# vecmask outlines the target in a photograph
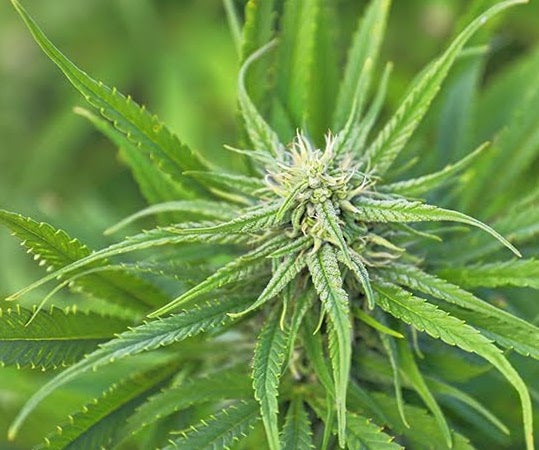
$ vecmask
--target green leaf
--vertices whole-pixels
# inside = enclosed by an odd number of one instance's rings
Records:
[[[152,160],[149,154],[143,152],[124,134],[115,129],[113,125],[85,108],[75,107],[74,112],[90,121],[96,128],[119,148],[119,154],[121,159],[130,169],[139,186],[141,192],[150,204],[174,200],[181,198],[189,197],[189,191],[186,191],[181,184],[176,182],[168,173],[162,170],[159,165],[159,161]]]
[[[255,269],[265,262],[266,258],[274,252],[285,239],[280,236],[270,240],[251,251],[239,257],[217,270],[217,271],[189,290],[157,310],[149,314],[149,317],[157,317],[175,309],[182,304],[214,290],[234,282],[241,281],[254,272]]]
[[[532,259],[527,259],[523,260],[512,260],[501,262],[494,262],[486,264],[479,264],[471,266],[448,268],[440,271],[441,276],[450,280],[453,282],[466,287],[496,287],[505,286],[528,287],[535,289],[539,289],[539,261]]]
[[[118,441],[120,428],[137,405],[141,403],[149,395],[164,381],[171,376],[176,368],[160,366],[135,375],[114,384],[99,397],[83,407],[81,411],[69,416],[69,421],[57,427],[56,431],[47,436],[43,447],[55,450],[83,448],[109,448]]]
[[[111,227],[104,231],[104,235],[112,234],[141,218],[166,212],[179,212],[184,213],[185,218],[191,219],[195,216],[212,219],[233,219],[237,214],[235,207],[229,204],[206,200],[182,200],[178,201],[173,201],[155,204],[141,210],[127,217]]]
[[[510,6],[527,2],[524,0],[510,0],[497,3],[474,20],[457,36],[444,53],[429,66],[425,70],[404,99],[394,115],[379,133],[364,155],[363,162],[369,162],[374,167],[378,175],[384,175],[416,129],[439,90],[443,81],[465,44],[478,29],[489,19]]]
[[[125,97],[116,90],[94,80],[68,60],[49,40],[17,0],[12,0],[13,5],[27,26],[36,41],[46,54],[60,69],[73,85],[100,114],[114,125],[115,129],[127,136],[135,145],[159,162],[161,168],[181,184],[185,191],[193,193],[198,192],[204,192],[200,185],[182,183],[183,179],[182,172],[186,170],[197,170],[203,167],[195,154],[164,126],[156,117],[151,115],[142,107],[133,102],[130,97]]]
[[[348,297],[342,286],[342,279],[335,253],[331,246],[324,244],[320,250],[309,256],[308,265],[312,280],[329,320],[329,342],[330,356],[332,361],[335,386],[335,398],[337,411],[339,440],[342,447],[345,443],[346,413],[346,394],[349,377],[351,358],[351,324],[349,316],[349,308]]]
[[[516,390],[520,398],[523,416],[526,443],[528,450],[533,450],[533,423],[531,403],[527,387],[519,375],[507,360],[501,351],[475,329],[436,307],[394,285],[384,283],[374,285],[375,289],[379,294],[377,302],[382,308],[397,318],[419,330],[427,333],[433,337],[438,338],[450,345],[455,345],[465,351],[475,353],[491,363],[496,369],[500,371]]]
[[[73,364],[102,343],[113,337],[115,333],[125,330],[129,326],[129,322],[93,312],[89,313],[79,312],[74,307],[63,310],[55,307],[39,311],[28,325],[28,322],[35,312],[16,305],[14,308],[0,309],[0,361],[2,365],[22,367],[39,368],[43,370],[52,369]]]
[[[404,408],[404,402],[402,394],[401,380],[400,371],[399,373],[400,360],[396,344],[394,339],[384,333],[378,333],[383,346],[389,359],[393,376],[393,382],[397,406],[402,421],[406,427],[410,427],[406,418]]]
[[[183,173],[198,180],[210,188],[231,190],[240,192],[242,194],[250,196],[254,196],[257,191],[267,188],[267,185],[264,181],[257,178],[240,175],[221,172],[199,171],[187,171]]]
[[[443,413],[436,400],[431,392],[416,363],[407,341],[402,340],[397,343],[397,348],[399,359],[400,370],[403,371],[413,387],[434,416],[444,436],[448,447],[452,447],[452,439],[450,429]]]
[[[256,401],[242,401],[229,406],[218,413],[207,418],[201,421],[199,425],[193,426],[189,429],[181,433],[181,437],[170,442],[171,443],[162,450],[185,449],[210,450],[221,450],[227,448],[244,437],[248,433],[259,418]]]
[[[515,254],[520,257],[520,252],[508,241],[502,236],[490,227],[476,219],[459,212],[441,208],[415,201],[399,200],[376,200],[360,197],[354,202],[356,216],[358,220],[369,222],[396,223],[403,222],[442,221],[450,221],[464,223],[479,228],[488,233],[509,249]]]
[[[433,275],[426,273],[415,267],[401,264],[394,264],[391,269],[383,271],[383,277],[388,280],[459,306],[464,309],[455,310],[457,316],[481,328],[502,345],[513,348],[520,353],[539,358],[539,329],[535,326],[478,298],[471,293],[459,287]]]
[[[216,233],[211,229],[206,233],[201,232],[200,227],[196,232],[188,233],[184,230],[193,226],[193,224],[183,224],[180,226],[175,226],[163,228],[157,228],[128,237],[122,241],[101,250],[92,252],[87,256],[81,258],[45,276],[8,297],[9,300],[13,300],[22,296],[44,284],[60,277],[70,274],[95,263],[105,261],[110,257],[161,246],[169,246],[188,243],[202,243],[206,244],[215,243],[227,244],[234,243],[245,242],[247,236],[233,233]],[[197,223],[199,227],[204,224]],[[177,231],[182,230],[181,234]]]
[[[246,72],[253,63],[276,45],[276,41],[271,41],[250,55],[243,64],[240,70],[238,80],[238,97],[242,116],[245,122],[248,134],[255,150],[276,155],[280,153],[282,146],[277,135],[266,121],[260,114],[250,98],[246,88]]]
[[[290,404],[286,417],[281,438],[281,448],[284,450],[306,450],[315,448],[313,442],[312,437],[311,424],[307,412],[304,407],[303,402],[299,399],[295,399]]]
[[[125,427],[122,431],[125,435],[129,436],[154,423],[178,411],[186,409],[196,404],[228,399],[250,398],[252,394],[251,380],[246,375],[238,371],[237,367],[229,369],[220,370],[201,378],[190,379],[178,385],[171,386],[152,396],[136,410],[134,414],[129,418]]]
[[[349,412],[347,415],[347,436],[349,448],[371,450],[395,450],[403,449],[405,448],[392,441],[394,438],[383,432],[383,428],[373,423],[371,420],[354,413]]]
[[[253,361],[253,372],[252,377],[256,400],[260,403],[260,409],[262,418],[266,432],[268,444],[271,450],[276,450],[280,449],[278,422],[278,393],[279,383],[286,354],[287,333],[280,328],[279,317],[275,308],[274,313],[268,318],[260,334],[255,350]]]
[[[332,201],[328,200],[316,205],[317,217],[321,224],[323,230],[327,235],[327,236],[341,251],[343,258],[348,261],[349,264],[352,264],[351,258],[349,254],[348,246],[345,240],[340,224],[340,219],[333,205]]]
[[[355,102],[358,116],[357,120],[361,115],[362,107],[366,100],[371,82],[372,74],[384,35],[391,1],[387,0],[375,0],[369,3],[364,16],[359,23],[350,47],[346,66],[344,72],[344,77],[339,88],[338,98],[333,123],[334,129],[338,130],[342,128],[354,108],[353,106]],[[365,70],[367,64],[369,69]]]
[[[357,279],[361,284],[363,288],[367,301],[368,306],[371,310],[374,309],[375,304],[374,300],[374,296],[370,282],[368,272],[363,262],[359,256],[356,252],[350,251],[350,256],[349,260],[343,257],[343,261],[352,272]]]
[[[369,314],[365,312],[361,309],[355,306],[352,310],[353,314],[360,320],[383,334],[386,334],[401,339],[405,337],[400,333],[382,324]]]
[[[14,438],[25,419],[41,401],[56,389],[90,369],[96,369],[119,359],[173,344],[216,327],[230,323],[231,319],[228,313],[245,306],[246,300],[231,297],[217,302],[194,308],[188,311],[165,318],[145,323],[120,334],[114,339],[108,342],[79,362],[65,370],[42,386],[27,402],[11,425],[9,433],[10,438]]]
[[[279,294],[303,269],[306,265],[305,257],[301,254],[286,258],[277,268],[263,291],[255,301],[246,309],[240,313],[236,314],[232,316],[238,316],[243,315],[258,308],[266,302]]]
[[[6,211],[0,209],[0,222],[10,229],[13,235],[20,239],[25,247],[33,254],[35,260],[39,260],[41,265],[46,265],[49,270],[57,270],[45,278],[52,279],[61,276],[63,269],[83,259],[92,257],[92,251],[79,241],[70,237],[63,230],[57,229],[44,222],[39,223],[30,218]],[[73,281],[74,287],[94,297],[118,304],[133,311],[144,312],[150,307],[154,307],[166,301],[166,297],[161,291],[145,280],[136,277],[126,272],[117,271],[111,272],[102,271],[80,277]],[[106,259],[102,258],[98,264],[94,264],[92,268],[108,266]]]
[[[403,181],[396,182],[388,185],[379,186],[381,191],[388,192],[405,196],[416,196],[431,192],[431,191],[440,187],[457,174],[471,165],[477,158],[491,143],[485,142],[468,155],[455,163],[448,165],[439,171],[431,174]]]
[[[245,61],[246,58],[271,40],[274,33],[274,24],[276,16],[274,9],[275,0],[249,0],[245,6],[245,24],[243,30],[241,60]],[[255,105],[260,105],[264,106],[269,83],[268,76],[270,65],[269,61],[265,61],[259,60],[251,69],[246,78],[246,88],[250,95]]]

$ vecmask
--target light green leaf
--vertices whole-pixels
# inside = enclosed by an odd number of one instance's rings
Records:
[[[212,373],[205,377],[187,380],[178,385],[171,386],[152,396],[136,410],[134,414],[128,419],[127,424],[122,431],[123,434],[129,436],[154,423],[178,411],[183,410],[200,403],[229,399],[252,398],[252,389],[250,379],[236,368],[231,368]]]
[[[360,20],[349,50],[347,62],[344,72],[344,77],[339,88],[338,98],[333,123],[334,129],[339,130],[344,126],[353,109],[357,110],[357,122],[361,116],[362,110],[367,98],[372,78],[372,71],[375,67],[380,48],[385,31],[387,19],[390,7],[390,0],[373,0],[367,7],[364,17]],[[365,70],[368,64],[369,69]]]
[[[509,0],[497,3],[474,20],[455,38],[446,51],[425,70],[404,99],[392,118],[379,133],[364,155],[363,161],[374,167],[378,175],[384,175],[416,129],[439,90],[442,83],[453,64],[466,43],[477,30],[488,20],[508,7],[526,2],[526,0]]]
[[[358,220],[369,222],[396,223],[403,222],[442,221],[450,221],[464,223],[479,228],[488,233],[509,249],[515,254],[520,257],[520,252],[508,241],[502,236],[490,227],[476,219],[456,211],[445,209],[415,201],[408,201],[403,199],[395,200],[376,200],[360,197],[354,201],[355,211]]]
[[[312,439],[311,423],[302,401],[299,399],[295,399],[290,404],[286,417],[281,438],[281,448],[284,450],[306,450],[313,449],[314,445]]]
[[[196,216],[212,219],[232,219],[237,216],[237,212],[234,206],[228,203],[223,203],[206,200],[182,200],[178,201],[173,201],[155,204],[141,210],[127,217],[116,224],[108,228],[104,233],[105,235],[112,234],[116,232],[137,220],[152,215],[159,214],[165,212],[176,212],[185,213],[187,218],[191,219]]]
[[[91,250],[79,241],[70,237],[63,231],[43,222],[38,223],[32,219],[0,209],[0,222],[10,229],[13,235],[20,239],[29,252],[33,254],[35,260],[39,260],[41,265],[46,265],[49,271],[54,270],[47,278],[52,280],[62,275],[64,269],[79,261],[93,256]],[[125,271],[103,271],[76,278],[73,282],[74,287],[94,297],[118,304],[132,311],[139,312],[145,312],[150,307],[154,307],[166,301],[166,296],[150,283]],[[107,266],[106,258],[101,258],[98,264],[95,259],[93,268]],[[73,269],[70,274],[75,274]]]
[[[101,115],[112,123],[115,129],[127,136],[138,147],[159,162],[160,167],[182,185],[183,189],[188,192],[203,192],[200,185],[183,183],[182,171],[187,170],[197,170],[203,168],[196,155],[173,134],[154,116],[150,115],[145,109],[121,94],[116,89],[112,89],[99,82],[95,81],[66,58],[49,40],[17,0],[12,0],[13,5],[44,52],[60,69],[72,84]]]
[[[259,58],[276,45],[276,41],[271,41],[250,55],[243,64],[240,70],[238,80],[238,96],[241,112],[246,125],[247,132],[255,150],[276,155],[280,154],[282,146],[277,135],[266,121],[260,114],[250,98],[246,88],[246,73],[250,66]]]
[[[520,376],[510,364],[501,351],[475,329],[422,299],[414,296],[395,285],[377,283],[374,287],[379,294],[377,302],[382,308],[397,318],[419,330],[427,333],[433,337],[438,338],[450,345],[455,345],[467,352],[474,352],[491,363],[496,369],[500,371],[516,390],[520,398],[522,408],[526,445],[528,450],[533,450],[533,420],[531,402],[527,388]]]
[[[470,166],[490,143],[486,141],[468,155],[455,163],[448,165],[439,171],[431,174],[412,179],[397,182],[387,185],[380,186],[381,191],[407,196],[418,196],[429,192],[442,186],[449,180],[457,174]]]
[[[401,264],[394,264],[391,269],[382,272],[384,278],[412,289],[436,297],[465,309],[454,310],[457,316],[483,329],[501,345],[508,346],[525,355],[539,359],[539,329],[530,323],[494,306],[459,287],[433,275],[424,272],[417,267]]]
[[[348,246],[345,240],[340,224],[340,219],[333,205],[332,201],[328,200],[321,203],[316,204],[316,211],[323,230],[327,235],[327,236],[341,251],[343,258],[351,264],[351,258],[349,254]]]
[[[255,269],[265,262],[267,257],[281,245],[286,240],[281,236],[277,236],[249,252],[239,257],[220,268],[217,271],[189,290],[157,310],[147,315],[150,317],[156,317],[162,315],[175,309],[185,302],[192,300],[206,293],[234,282],[241,281],[253,273]]]
[[[271,450],[276,450],[280,449],[279,433],[277,420],[278,416],[278,393],[279,383],[286,354],[287,333],[281,329],[279,321],[278,309],[276,308],[274,312],[267,320],[260,334],[255,350],[253,361],[253,372],[252,377],[256,400],[260,403],[260,409],[262,418],[266,432],[268,444]]]
[[[513,260],[468,266],[443,269],[439,272],[441,276],[450,280],[453,282],[466,287],[496,287],[505,286],[528,287],[535,289],[539,289],[539,261],[532,259],[527,259],[523,260]]]
[[[371,310],[374,309],[375,303],[374,296],[370,282],[368,272],[363,262],[357,253],[350,251],[350,256],[349,260],[343,257],[343,261],[347,267],[351,270],[354,275],[361,284],[363,288],[367,301],[368,306]]]
[[[243,438],[248,433],[259,418],[256,402],[252,401],[244,401],[233,404],[227,407],[216,414],[202,420],[199,425],[193,426],[187,430],[180,433],[181,437],[170,442],[163,450],[184,449],[211,450],[221,450],[227,448]]]
[[[383,334],[385,334],[401,339],[405,337],[402,334],[392,329],[381,323],[369,314],[365,312],[361,309],[355,306],[352,310],[353,314],[360,320],[378,331]]]
[[[301,254],[291,256],[285,259],[277,268],[263,291],[255,301],[245,310],[231,316],[240,316],[256,309],[279,294],[303,269],[306,265],[305,257]]]
[[[348,448],[371,450],[403,450],[404,448],[393,441],[394,438],[385,433],[381,427],[373,423],[371,420],[354,413],[349,412],[347,415],[347,430]]]
[[[56,431],[46,436],[44,447],[53,450],[62,450],[68,448],[94,448],[111,448],[119,439],[119,431],[126,418],[132,413],[133,409],[149,395],[164,381],[171,376],[175,368],[161,366],[135,375],[114,384],[98,398],[84,406],[81,411],[69,416],[69,421],[57,427]]]
[[[0,309],[0,361],[1,365],[36,368],[43,370],[56,368],[73,364],[102,343],[113,337],[115,333],[125,330],[130,323],[123,320],[92,312],[86,313],[78,311],[74,308],[70,308],[63,310],[55,307],[39,311],[28,325],[28,322],[35,312],[17,305],[13,308]]]
[[[399,367],[405,374],[414,389],[418,394],[434,416],[444,436],[448,447],[452,448],[452,441],[451,432],[442,410],[431,392],[416,363],[407,341],[402,340],[397,343],[397,347],[399,362]]]
[[[145,323],[120,334],[114,339],[108,342],[79,362],[65,370],[46,383],[30,398],[14,420],[9,430],[9,435],[11,439],[15,437],[20,427],[27,417],[43,399],[56,389],[90,369],[96,369],[119,359],[173,344],[216,327],[230,323],[231,319],[227,313],[244,307],[246,303],[245,299],[238,299],[232,297],[198,307],[182,313],[165,318]]]
[[[197,171],[187,171],[183,173],[198,180],[208,186],[217,189],[222,189],[238,191],[242,194],[250,196],[254,196],[256,192],[267,188],[267,184],[263,180],[256,178],[243,175],[225,173],[223,172]]]
[[[326,244],[318,251],[309,256],[308,265],[312,280],[329,320],[329,344],[330,356],[332,361],[335,386],[335,397],[337,412],[339,441],[341,446],[345,444],[346,416],[346,394],[349,377],[351,358],[351,324],[349,316],[349,308],[348,297],[342,286],[342,278],[340,273],[336,256],[332,247]]]

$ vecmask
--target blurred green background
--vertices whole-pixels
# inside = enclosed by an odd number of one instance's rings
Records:
[[[238,63],[221,0],[57,0],[44,2],[26,1],[25,5],[55,44],[82,68],[98,79],[132,96],[158,115],[190,146],[199,149],[211,160],[230,165],[229,154],[222,152],[222,143],[236,143],[238,136],[235,91]],[[8,2],[0,2],[0,208],[18,211],[62,228],[94,247],[102,247],[112,239],[101,235],[104,229],[145,204],[130,175],[117,156],[116,149],[86,121],[72,112],[74,106],[83,104],[80,97],[34,43]],[[464,16],[473,9],[469,0],[408,0],[394,2],[382,59],[395,61],[387,110],[391,111],[415,73],[444,47]],[[510,10],[498,21],[482,83],[487,84],[501,71],[535,48],[539,41],[539,4],[533,0],[530,5]],[[39,273],[25,253],[4,229],[0,229],[0,297],[6,296],[35,278]],[[4,441],[5,430],[15,411],[40,380],[40,374],[0,369],[0,448],[26,448],[24,439],[18,444],[24,447],[12,447]],[[335,32],[338,43],[346,30],[354,26],[365,2],[336,0],[339,9],[346,10],[349,21]],[[436,136],[441,113],[434,104],[435,113],[424,127],[426,136]],[[535,318],[539,310],[536,302],[526,308]],[[513,422],[519,427],[519,414],[515,408]],[[494,1],[476,1],[478,8]],[[245,1],[235,1],[240,12]],[[12,388],[12,383],[18,384],[16,393]]]

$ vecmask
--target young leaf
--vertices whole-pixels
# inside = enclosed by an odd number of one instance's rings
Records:
[[[95,81],[77,67],[60,52],[49,40],[17,0],[12,0],[13,5],[27,26],[36,41],[46,54],[60,69],[77,90],[81,93],[90,104],[100,112],[103,117],[111,122],[118,131],[124,134],[136,145],[160,162],[162,168],[178,182],[183,183],[183,170],[199,170],[203,167],[196,155],[173,134],[154,116],[152,116],[142,107],[133,102],[130,97],[125,97],[115,89],[111,89],[100,82]],[[189,192],[204,192],[200,185],[182,183],[183,188]]]
[[[244,437],[248,433],[259,418],[256,402],[252,401],[243,401],[231,405],[214,415],[201,421],[200,424],[180,433],[182,437],[170,441],[170,445],[163,448],[163,450],[185,449],[216,450],[227,448]]]
[[[313,449],[314,445],[312,439],[311,423],[302,401],[299,399],[295,399],[290,404],[286,417],[281,438],[281,446],[282,450],[295,450],[299,449],[306,450]]]
[[[310,255],[307,262],[313,283],[322,303],[324,309],[329,319],[329,342],[330,356],[332,361],[335,387],[335,398],[337,410],[339,443],[342,447],[345,443],[346,417],[346,394],[349,377],[351,358],[351,325],[349,315],[349,306],[347,294],[342,287],[342,278],[340,273],[336,256],[332,247],[326,244],[318,251]]]
[[[170,345],[208,330],[232,322],[227,313],[236,310],[245,306],[247,300],[231,297],[216,303],[209,303],[203,306],[175,315],[143,324],[120,334],[114,339],[108,342],[79,362],[65,370],[42,386],[27,402],[13,422],[9,430],[9,435],[12,440],[26,418],[44,398],[56,389],[90,369],[94,370],[115,360]]]
[[[129,326],[129,322],[123,320],[92,312],[86,313],[78,311],[74,308],[63,310],[55,307],[39,311],[28,325],[28,322],[35,312],[16,305],[15,308],[0,309],[0,361],[1,365],[36,368],[43,370],[52,369],[73,364],[79,360],[86,354],[92,351],[100,344],[113,337],[115,333],[125,330]]]
[[[255,350],[253,362],[253,372],[252,377],[256,400],[260,403],[260,409],[262,418],[266,432],[268,443],[271,450],[276,450],[280,449],[278,424],[277,420],[278,414],[278,392],[279,382],[286,353],[286,349],[287,337],[286,332],[281,329],[276,308],[274,313],[268,318],[260,334]]]
[[[353,314],[360,320],[375,329],[381,333],[401,339],[405,337],[402,334],[392,329],[381,323],[369,314],[365,312],[361,309],[355,306],[352,310]]]
[[[459,212],[441,208],[415,201],[399,200],[376,200],[364,198],[360,198],[354,202],[356,215],[357,219],[367,222],[380,222],[384,223],[403,222],[442,221],[450,221],[464,223],[479,228],[488,233],[509,249],[516,255],[520,257],[520,252],[509,242],[502,236],[490,227],[474,218]]]
[[[367,301],[367,303],[370,309],[373,310],[375,305],[374,300],[374,296],[370,282],[368,273],[366,268],[358,254],[356,252],[350,251],[350,259],[343,258],[343,261],[362,285]]]
[[[474,20],[459,34],[444,53],[429,66],[425,70],[409,92],[392,118],[379,133],[364,155],[363,161],[368,162],[374,167],[378,175],[384,175],[407,142],[419,124],[440,88],[442,83],[463,47],[475,32],[488,20],[503,10],[511,6],[526,2],[526,0],[510,0],[497,3]]]
[[[237,191],[245,195],[254,196],[257,191],[267,188],[266,183],[260,179],[243,175],[232,174],[220,172],[200,171],[187,171],[183,173],[198,180],[208,186],[213,188],[222,190],[223,189]]]
[[[438,338],[450,345],[455,345],[468,352],[476,353],[496,367],[515,388],[520,398],[524,424],[524,434],[528,450],[533,450],[533,421],[530,397],[525,383],[504,356],[502,352],[476,330],[468,325],[434,306],[394,285],[384,283],[374,285],[375,290],[380,294],[377,299],[377,303],[385,310],[397,318],[419,330],[428,333],[433,337]]]

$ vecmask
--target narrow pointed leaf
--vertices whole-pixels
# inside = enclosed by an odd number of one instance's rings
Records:
[[[312,438],[311,423],[302,401],[298,399],[291,402],[287,413],[281,439],[281,446],[282,450],[295,450],[299,449],[306,450],[313,449],[314,446]]]

